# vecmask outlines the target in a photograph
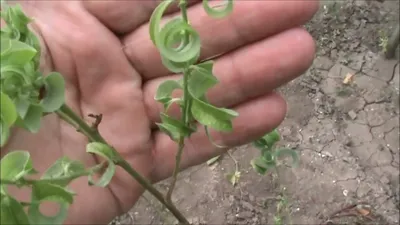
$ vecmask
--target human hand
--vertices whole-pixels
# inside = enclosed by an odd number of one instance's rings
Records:
[[[64,75],[66,82],[66,100],[68,105],[84,119],[89,114],[103,114],[103,120],[99,127],[100,133],[135,169],[153,182],[167,178],[173,173],[177,145],[153,126],[158,120],[162,107],[153,99],[159,84],[166,79],[176,79],[178,75],[171,76],[161,63],[160,56],[148,35],[148,21],[153,10],[157,6],[157,1],[28,1],[21,3],[27,14],[35,19],[34,28],[41,39],[44,50],[43,71],[57,71]],[[208,93],[211,103],[221,107],[232,108],[240,114],[233,122],[234,131],[230,133],[211,133],[216,143],[231,147],[247,143],[256,139],[278,126],[284,118],[286,110],[285,101],[272,90],[301,75],[310,65],[314,56],[314,42],[308,33],[299,27],[309,20],[317,10],[318,1],[235,1],[234,12],[225,19],[215,19],[207,16],[200,4],[192,4],[188,11],[191,24],[200,34],[202,41],[202,59],[223,53],[227,53],[215,59],[214,72],[221,83]],[[28,150],[38,171],[42,172],[63,155],[83,162],[88,166],[96,165],[96,159],[85,151],[87,138],[54,115],[45,116],[40,132],[34,135],[23,130],[14,130],[11,138],[1,154],[17,149]],[[114,178],[107,188],[88,187],[86,179],[77,179],[70,186],[77,194],[66,224],[107,223],[116,216],[130,209],[143,192],[143,188],[124,171],[118,170]],[[201,163],[221,153],[227,149],[218,149],[209,142],[204,132],[200,131],[186,141],[182,163],[184,169]],[[20,192],[20,199],[28,198],[28,193]],[[50,213],[55,209],[49,206],[45,209]]]

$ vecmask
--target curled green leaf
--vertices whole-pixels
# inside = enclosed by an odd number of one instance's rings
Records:
[[[40,105],[36,104],[30,104],[29,108],[28,109],[24,118],[22,118],[23,120],[21,126],[33,133],[37,133],[39,131],[41,123],[41,121],[43,113],[43,109]]]
[[[88,153],[92,153],[100,156],[106,159],[107,161],[108,166],[106,170],[101,177],[98,182],[95,183],[92,178],[93,174],[89,176],[89,184],[98,186],[103,187],[107,186],[112,179],[115,173],[116,166],[115,165],[115,161],[119,159],[117,154],[114,149],[107,145],[99,142],[92,142],[88,144],[87,143],[86,150]]]
[[[276,158],[287,155],[292,157],[292,167],[297,167],[299,163],[299,158],[297,152],[292,149],[285,148],[281,148],[274,151],[275,158]]]
[[[264,135],[264,136],[253,142],[253,145],[262,151],[271,150],[272,150],[272,148],[275,144],[277,142],[280,140],[280,136],[277,130],[276,129],[272,131]]]
[[[17,4],[10,7],[6,7],[4,10],[2,7],[2,16],[6,22],[8,26],[16,27],[14,28],[19,31],[22,35],[25,35],[30,32],[27,26],[32,20],[26,16],[22,9],[22,7],[18,4]]]
[[[53,112],[59,109],[64,103],[64,95],[65,84],[63,76],[61,74],[54,72],[53,72],[49,74],[49,75],[45,77],[44,81],[45,85],[44,90],[45,94],[41,104],[44,110],[44,112]]]
[[[258,157],[254,159],[250,161],[250,163],[254,170],[260,174],[263,175],[270,169],[275,167],[276,165],[275,161],[269,161],[267,160],[263,157]]]
[[[206,94],[207,90],[211,88],[217,84],[218,82],[217,78],[213,75],[212,70],[212,64],[205,64],[201,65],[197,65],[191,66],[190,71],[190,73],[188,85],[189,91],[192,96],[198,98]]]
[[[35,56],[37,54],[37,50],[29,45],[23,42],[16,40],[12,39],[10,43],[11,45],[9,49],[3,54],[2,53],[1,58],[2,64],[24,65],[31,62],[31,61]]]
[[[164,106],[165,112],[169,112],[168,111],[174,102],[175,103],[176,103],[181,106],[183,105],[183,102],[181,98],[172,98],[172,99],[168,101],[165,104],[164,102]]]
[[[33,169],[32,162],[32,161],[30,157],[30,153],[27,151],[23,151],[17,150],[19,151],[13,151],[8,153],[1,159],[0,164],[0,168],[1,179],[7,180],[10,181],[17,181],[22,178],[26,175],[32,174],[37,172]]]
[[[0,115],[1,121],[4,121],[4,125],[11,127],[14,123],[16,120],[18,115],[17,112],[16,107],[14,103],[9,97],[9,96],[2,92],[0,92],[0,98],[1,102],[0,103],[1,107],[0,110],[1,114]]]
[[[45,180],[50,183],[65,187],[73,180],[79,177],[89,175],[89,171],[87,171],[82,163],[78,161],[69,159],[68,157],[64,156],[57,160],[52,166],[47,169],[41,178],[43,180]]]
[[[116,168],[115,164],[110,161],[108,161],[108,166],[106,170],[97,182],[95,182],[92,175],[89,176],[89,185],[94,185],[100,187],[105,187],[109,184],[113,177],[115,173]]]
[[[274,144],[280,140],[280,136],[277,130],[275,128],[274,130],[264,136],[263,138],[266,142],[269,147],[272,147]]]
[[[24,210],[22,204],[12,197],[8,195],[3,195],[1,196],[0,205],[1,214],[0,219],[0,224],[13,224],[17,225],[18,224],[28,225],[31,223],[30,222],[27,215]]]
[[[183,72],[186,67],[196,62],[200,55],[201,44],[199,35],[196,30],[195,30],[181,18],[175,18],[169,21],[160,30],[160,25],[161,19],[165,11],[174,1],[172,0],[166,0],[159,4],[153,12],[150,19],[150,25],[149,27],[150,37],[154,45],[159,49],[163,65],[171,71],[176,73]]]
[[[10,128],[2,121],[0,121],[0,147],[6,146],[5,145],[7,142],[9,138],[10,132]]]
[[[11,48],[11,40],[8,38],[4,37],[3,39],[3,37],[1,38],[0,53],[1,57],[7,53]]]
[[[114,149],[107,145],[99,142],[92,142],[88,144],[87,143],[86,150],[87,152],[102,156],[102,157],[111,161],[112,161],[116,160],[118,156],[117,155]]]
[[[220,9],[213,8],[209,6],[209,0],[202,0],[202,3],[204,8],[208,15],[213,17],[216,18],[220,18],[224,17],[233,11],[233,0],[226,0],[226,5]],[[221,4],[220,6],[217,7],[221,7]]]
[[[189,25],[181,18],[175,18],[167,23],[161,30],[158,36],[156,36],[156,43],[162,56],[173,62],[180,63],[190,61],[194,58],[198,57],[201,47],[200,38],[199,34]],[[175,48],[173,46],[179,43],[179,46]]]
[[[207,127],[208,126],[204,126],[206,135],[207,135],[208,139],[215,147],[220,148],[227,148],[227,146],[218,145],[212,138]]]
[[[156,38],[159,33],[159,25],[161,21],[164,11],[175,1],[173,0],[166,0],[164,1],[163,1],[156,7],[151,16],[150,20],[149,31],[150,37],[154,45],[158,45],[156,43]]]
[[[197,98],[193,97],[193,101],[191,109],[192,114],[195,119],[199,122],[205,126],[207,126],[219,131],[231,131],[233,127],[232,126],[232,119],[238,116],[238,113],[232,110],[223,108],[218,108],[202,101]]]
[[[74,193],[61,186],[54,184],[42,181],[38,181],[33,184],[32,188],[31,201],[32,203],[29,208],[28,211],[29,218],[32,224],[63,224],[68,214],[68,208],[73,201]],[[57,214],[52,216],[48,216],[41,213],[39,209],[41,204],[44,202],[48,202],[50,201],[59,204],[59,210]]]
[[[169,135],[172,140],[177,141],[178,141],[181,136],[184,137],[191,136],[189,135],[196,131],[191,127],[185,126],[185,124],[178,120],[171,117],[170,117],[164,113],[161,113],[161,117],[162,123],[157,123],[157,124],[161,131],[165,132],[168,136]]]
[[[195,58],[193,58],[185,62],[174,62],[170,60],[165,57],[161,56],[163,65],[169,70],[174,73],[183,73],[186,67],[195,63],[198,59],[200,55],[200,53],[199,51]]]
[[[172,100],[172,98],[171,96],[173,91],[178,89],[182,89],[182,87],[177,81],[171,80],[167,80],[160,84],[158,88],[155,96],[155,100],[160,102],[162,103],[166,103],[171,100]]]

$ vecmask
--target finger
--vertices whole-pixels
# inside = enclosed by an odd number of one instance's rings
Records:
[[[197,4],[189,8],[188,14],[191,25],[198,31],[202,42],[202,51],[201,60],[212,56],[231,51],[242,46],[259,40],[286,30],[303,24],[311,18],[318,8],[318,1],[296,0],[294,1],[235,1],[234,10],[230,15],[225,18],[219,19],[212,18],[206,14],[201,4]],[[166,75],[170,72],[162,65],[159,53],[149,38],[149,30],[148,23],[133,33],[129,34],[123,39],[124,49],[127,56],[136,69],[141,73],[145,80]],[[171,16],[165,18],[170,20]],[[179,14],[173,14],[174,17]]]
[[[190,139],[186,139],[181,164],[182,169],[202,163],[211,158],[224,152],[230,147],[241,145],[254,141],[275,128],[283,121],[286,111],[286,104],[283,98],[279,94],[272,93],[242,104],[235,108],[239,115],[233,122],[233,131],[228,133],[218,133],[210,130],[210,134],[215,142],[220,145],[229,147],[223,149],[215,147],[208,139],[203,129],[200,126],[198,132],[192,135]],[[155,170],[152,174],[155,182],[167,178],[172,172],[174,167],[176,150],[179,146],[163,133],[159,132],[155,134],[155,146],[154,150],[155,154]]]
[[[112,31],[118,34],[122,34],[133,31],[148,20],[153,11],[156,7],[162,0],[131,1],[133,0],[111,0],[106,1],[92,0],[88,0],[86,1],[82,1],[87,10]],[[171,13],[175,12],[179,9],[175,3],[166,13]],[[189,0],[189,5],[193,4],[200,0]]]
[[[221,107],[231,107],[241,103],[251,98],[263,95],[291,80],[303,73],[312,63],[314,56],[315,48],[313,39],[306,31],[300,28],[294,28],[265,40],[237,50],[215,61],[213,72],[220,83],[208,91],[208,98],[211,103]],[[144,84],[144,97],[145,103],[149,117],[154,122],[158,122],[160,113],[163,109],[163,105],[153,100],[160,83],[166,80],[173,79],[180,79],[182,75],[175,75],[173,76],[157,78],[149,81]],[[172,115],[179,115],[179,107],[173,107],[168,113]]]

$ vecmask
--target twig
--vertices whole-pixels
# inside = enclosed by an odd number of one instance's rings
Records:
[[[166,202],[162,193],[157,190],[147,179],[134,170],[128,162],[120,156],[118,152],[113,148],[112,148],[117,156],[114,163],[122,168],[127,172],[137,181],[142,185],[142,187],[148,191],[154,196],[177,218],[179,222],[185,224],[190,224],[187,220],[177,208],[170,202]],[[76,128],[82,133],[88,137],[91,142],[99,142],[110,146],[100,134],[97,129],[94,129],[85,122],[66,105],[63,105],[56,113],[61,116],[61,118],[68,122]],[[99,120],[99,117],[96,118]]]
[[[176,184],[179,171],[180,171],[180,165],[184,147],[184,136],[180,135],[178,146],[178,151],[176,155],[174,171],[173,170],[172,180],[167,192],[166,197],[167,202],[172,203],[172,194]],[[185,69],[183,75],[183,85],[184,89],[183,98],[184,105],[183,106],[182,121],[185,126],[189,126],[190,104],[190,99],[188,87],[189,71],[188,69]],[[182,17],[185,22],[188,23],[187,6],[187,0],[180,0],[179,5],[181,9]],[[183,42],[186,44],[189,39],[187,33],[185,33]]]

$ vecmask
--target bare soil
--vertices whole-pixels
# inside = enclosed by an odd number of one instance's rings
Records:
[[[259,151],[250,145],[243,146],[230,150],[231,155],[226,155],[214,165],[203,164],[189,169],[181,174],[174,197],[177,206],[195,224],[274,224],[274,217],[278,215],[277,209],[283,198],[287,199],[286,210],[290,216],[283,217],[285,224],[399,224],[399,81],[399,66],[398,54],[394,60],[385,60],[382,55],[382,48],[379,44],[399,22],[399,0],[374,1],[356,0],[340,1],[322,1],[320,11],[306,27],[317,41],[317,56],[311,68],[302,76],[281,88],[280,92],[285,96],[288,102],[289,109],[286,119],[278,129],[283,136],[280,146],[295,147],[300,157],[300,164],[296,169],[283,165],[278,170],[279,177],[273,173],[263,176],[256,174],[250,164],[250,160],[259,155]],[[175,220],[156,200],[146,193],[129,213],[118,218],[112,224],[175,224]],[[234,187],[225,175],[235,171],[235,160],[237,160],[241,177]],[[354,74],[353,79],[347,84],[342,83],[347,74]],[[166,188],[168,180],[157,185],[161,189]]]

